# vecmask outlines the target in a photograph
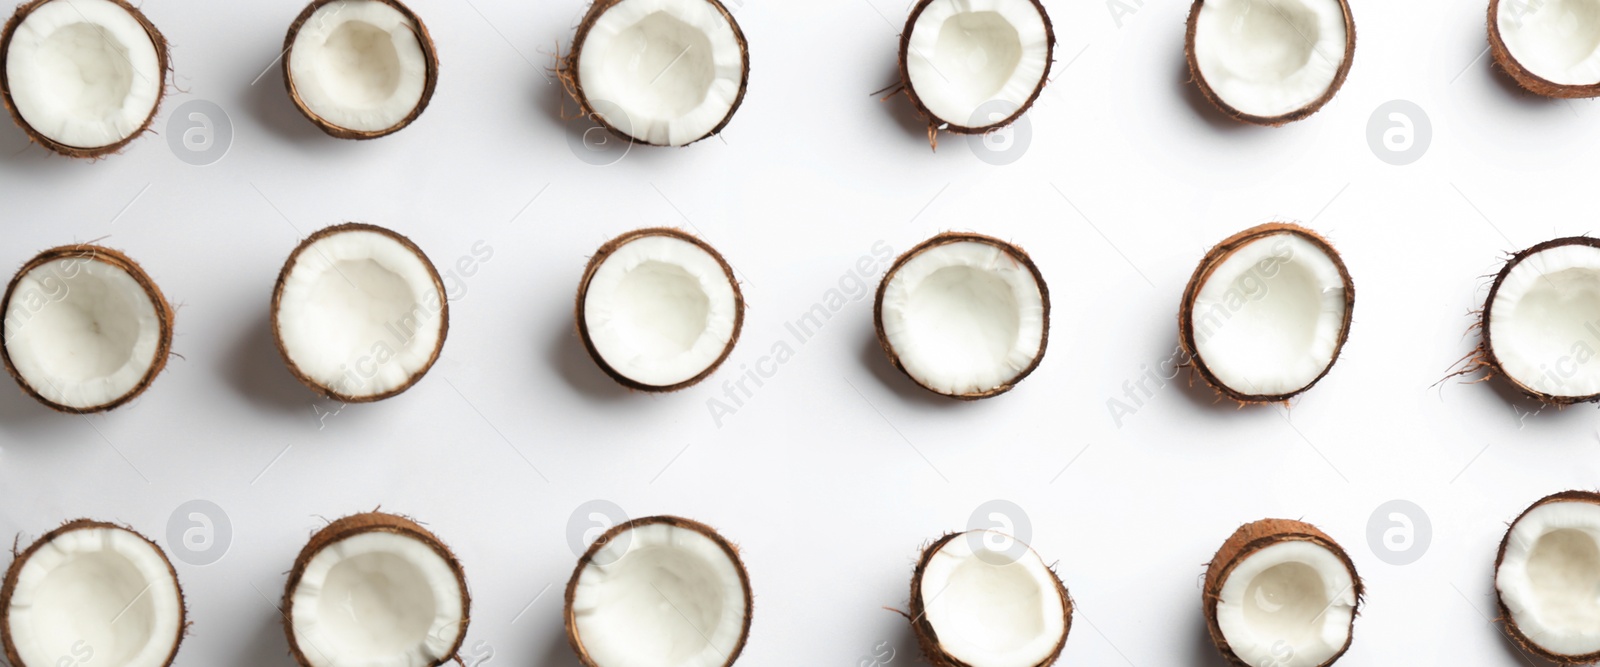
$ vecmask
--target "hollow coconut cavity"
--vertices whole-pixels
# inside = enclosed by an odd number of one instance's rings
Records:
[[[1313,115],[1334,96],[1346,78],[1355,52],[1356,30],[1347,0],[1194,0],[1189,17],[1186,40],[1186,56],[1191,77],[1206,99],[1230,118],[1259,125],[1277,126]]]
[[[918,385],[945,396],[967,400],[986,398],[1009,391],[1037,367],[1045,352],[1049,326],[1049,294],[1041,273],[1022,249],[993,237],[964,233],[944,233],[925,241],[899,257],[883,277],[876,295],[874,314],[878,339],[890,362]]]
[[[677,517],[659,516],[638,519],[613,527],[598,538],[580,559],[565,592],[565,624],[568,641],[584,667],[728,667],[738,659],[748,638],[753,611],[750,580],[734,546],[707,525]]]
[[[289,96],[304,116],[330,136],[347,139],[371,139],[397,132],[415,120],[428,105],[437,83],[438,61],[434,44],[423,22],[399,0],[314,0],[291,24],[284,45],[284,77]]]
[[[1208,566],[1204,588],[1203,609],[1211,639],[1228,663],[1243,667],[1319,667],[1333,664],[1348,649],[1364,589],[1350,558],[1336,542],[1315,527],[1295,520],[1265,519],[1242,526],[1224,543]]]
[[[1469,373],[1481,367],[1508,379],[1523,393],[1550,404],[1570,404],[1600,400],[1600,307],[1600,238],[1570,237],[1547,241],[1517,253],[1503,267],[1492,284],[1479,322],[1481,345]]]
[[[470,598],[463,570],[455,556],[435,535],[407,518],[378,511],[343,517],[314,534],[299,555],[290,573],[282,603],[284,625],[292,656],[302,667],[435,667],[456,658],[469,625]]]
[[[1545,497],[1524,511],[1509,528],[1501,544],[1495,564],[1495,581],[1501,617],[1512,640],[1525,650],[1562,665],[1589,664],[1600,660],[1600,601],[1593,593],[1600,585],[1600,494],[1583,491],[1568,491]]]
[[[130,529],[108,523],[83,519],[70,522],[47,534],[15,557],[0,590],[0,633],[7,661],[16,667],[52,667],[64,664],[105,664],[123,667],[166,667],[175,659],[187,625],[184,598],[174,569],[161,547]]]
[[[749,72],[748,44],[735,19],[718,0],[599,0],[593,3],[578,27],[570,54],[559,63],[558,73],[569,94],[578,102],[581,113],[625,140],[651,145],[684,146],[721,132],[744,99]]]
[[[435,362],[445,342],[448,326],[447,294],[439,274],[423,252],[406,237],[373,224],[349,223],[322,229],[304,240],[291,254],[277,280],[272,303],[272,326],[277,346],[292,374],[307,386],[332,399],[348,402],[370,402],[394,396],[416,384]]]
[[[1562,98],[1585,98],[1600,95],[1600,4],[1587,0],[1490,0],[1488,12],[1488,39],[1495,63],[1526,90],[1544,96]]]
[[[1326,374],[1336,360],[1348,336],[1355,294],[1353,283],[1339,255],[1326,240],[1310,230],[1288,223],[1271,223],[1242,231],[1218,244],[1201,261],[1186,287],[1179,313],[1180,344],[1203,379],[1226,397],[1245,403],[1285,401],[1309,389]]]
[[[913,8],[901,36],[899,62],[902,85],[916,110],[927,119],[930,143],[935,144],[938,129],[963,134],[981,134],[1009,125],[1029,109],[1047,83],[1053,57],[1054,30],[1043,5],[1037,0],[920,0]]]
[[[151,278],[130,258],[115,250],[93,245],[71,245],[46,250],[24,264],[8,286],[0,306],[5,318],[0,324],[0,356],[8,371],[26,393],[55,410],[71,413],[93,413],[117,408],[142,394],[165,367],[172,345],[174,311]]]
[[[33,141],[68,157],[96,158],[116,153],[148,128],[165,93],[165,79],[169,64],[166,40],[140,11],[123,0],[34,0],[19,6],[0,34],[0,94],[15,121]]]
[[[650,228],[631,231],[603,245],[589,261],[577,295],[576,316],[579,334],[589,354],[606,374],[628,388],[654,392],[674,391],[694,385],[715,371],[732,351],[743,325],[744,302],[730,265],[709,244],[676,229]]]
[[[911,582],[910,615],[913,631],[926,658],[936,667],[1042,667],[1054,663],[1062,652],[1071,624],[1073,606],[1065,586],[1032,548],[1010,536],[990,529],[946,535],[923,550]]]

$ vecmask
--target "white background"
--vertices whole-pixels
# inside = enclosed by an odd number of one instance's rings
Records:
[[[742,546],[756,593],[756,617],[742,665],[856,665],[884,644],[896,666],[920,661],[901,617],[916,549],[942,532],[963,529],[980,503],[1003,498],[1024,507],[1033,545],[1057,567],[1079,606],[1063,665],[1218,665],[1199,614],[1202,566],[1236,526],[1265,516],[1307,519],[1343,542],[1370,588],[1346,664],[1522,664],[1494,624],[1491,565],[1504,524],[1545,493],[1596,486],[1600,446],[1592,407],[1541,411],[1495,383],[1433,386],[1476,342],[1466,331],[1503,254],[1552,237],[1591,231],[1600,114],[1592,103],[1534,99],[1489,68],[1481,2],[1355,0],[1359,44],[1347,85],[1320,114],[1279,130],[1238,126],[1212,112],[1187,83],[1182,53],[1186,4],[1147,0],[1119,21],[1101,0],[1046,1],[1059,39],[1052,83],[1027,118],[1032,133],[1020,161],[993,167],[951,135],[932,153],[906,102],[869,95],[893,82],[901,0],[746,0],[736,14],[752,45],[749,96],[723,136],[680,150],[636,148],[610,167],[578,160],[568,141],[588,125],[561,119],[562,93],[545,72],[583,11],[578,1],[414,0],[438,44],[443,70],[431,107],[404,132],[368,143],[328,139],[293,111],[272,62],[300,3],[148,0],[143,9],[173,43],[174,88],[151,135],[103,162],[69,161],[28,145],[19,129],[0,130],[1,264],[17,266],[44,247],[102,238],[140,260],[178,307],[174,359],[147,395],[113,413],[88,418],[55,414],[14,391],[0,391],[0,533],[30,540],[65,519],[86,516],[125,522],[165,543],[169,518],[182,502],[206,499],[224,508],[233,533],[224,558],[206,567],[177,562],[194,623],[178,665],[290,665],[274,601],[296,553],[323,520],[375,507],[416,515],[459,551],[475,595],[468,654],[493,664],[569,667],[559,596],[574,563],[568,521],[582,502],[609,499],[634,516],[672,512],[710,522]],[[967,405],[924,394],[889,368],[873,341],[869,298],[852,301],[719,428],[706,407],[743,364],[754,365],[880,239],[899,253],[938,230],[974,230],[1014,240],[1032,253],[1052,289],[1054,315],[1048,354],[1034,375],[1008,395]],[[1235,407],[1173,380],[1118,426],[1107,403],[1174,350],[1179,293],[1208,246],[1253,223],[1296,219],[1326,234],[1343,254],[1358,287],[1351,340],[1331,374],[1289,409]],[[451,307],[450,336],[439,364],[411,391],[379,404],[344,408],[316,399],[285,372],[266,327],[272,280],[299,238],[347,219],[386,225],[412,237],[443,269],[483,240],[494,250]],[[749,306],[743,338],[726,366],[703,385],[660,398],[621,391],[593,366],[573,335],[571,298],[588,255],[607,238],[641,225],[681,225],[713,242],[741,272]],[[179,161],[163,135],[170,112],[192,98],[220,104],[235,128],[230,153],[205,168]],[[1379,161],[1365,136],[1372,111],[1396,98],[1423,108],[1434,137],[1422,160],[1402,168]],[[1393,498],[1416,502],[1432,521],[1432,543],[1414,565],[1387,565],[1368,544],[1369,515]]]

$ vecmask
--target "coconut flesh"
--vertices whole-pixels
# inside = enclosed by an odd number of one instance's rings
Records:
[[[1600,658],[1600,601],[1593,593],[1600,588],[1600,495],[1587,492],[1569,492],[1546,498],[1527,510],[1509,529],[1502,544],[1495,579],[1504,617],[1520,645],[1561,664],[1588,664]]]
[[[1048,329],[1049,302],[1047,289],[1036,267],[1022,250],[997,239],[973,234],[940,234],[905,253],[887,272],[878,290],[875,313],[880,342],[892,362],[920,386],[947,396],[966,399],[983,398],[1005,392],[1034,370],[1045,352]]]
[[[1180,316],[1180,339],[1204,378],[1225,395],[1243,402],[1284,400],[1310,388],[1334,363],[1347,336],[1354,290],[1341,259],[1319,236],[1298,226],[1275,223],[1243,231],[1219,244],[1202,260],[1186,290]]]
[[[913,581],[911,610],[914,631],[926,656],[937,667],[960,665],[975,667],[1036,667],[1052,664],[1063,649],[1070,626],[1072,606],[1063,585],[1037,553],[1011,536],[993,530],[980,530],[947,536],[925,550]]]
[[[730,14],[717,0],[602,0],[593,5],[576,34],[571,58],[564,64],[564,74],[584,111],[624,138],[652,145],[683,146],[721,131],[741,102],[746,88],[749,65],[745,38]]]
[[[1196,0],[1191,13],[1187,44],[1191,74],[1207,98],[1227,114],[1248,122],[1275,125],[1309,116],[1329,100],[1344,80],[1354,51],[1354,27],[1345,0]]]
[[[159,547],[135,532],[110,524],[80,519],[53,531],[22,553],[12,564],[0,600],[0,633],[4,639],[7,658],[18,667],[39,667],[64,664],[103,664],[124,667],[165,667],[175,656],[185,628],[185,611],[180,586],[168,559]]]
[[[1589,97],[1600,93],[1600,6],[1588,0],[1495,0],[1490,7],[1490,40],[1496,61],[1524,87],[1536,93],[1561,97]]]
[[[304,114],[328,133],[343,138],[372,138],[398,131],[418,116],[430,99],[436,79],[437,63],[431,39],[419,19],[397,0],[323,0],[311,4],[292,26],[287,39],[284,70],[291,97]]]
[[[420,380],[435,361],[447,335],[448,313],[445,289],[439,275],[422,251],[406,238],[381,227],[352,223],[323,229],[305,240],[291,255],[280,275],[273,301],[273,326],[279,348],[294,375],[307,385],[332,398],[349,402],[372,401],[398,394]]]
[[[912,100],[937,128],[961,132],[983,132],[1009,124],[1032,104],[1048,79],[1054,42],[1053,29],[1042,5],[1034,0],[921,0],[911,14],[902,37],[901,54],[902,76]]]
[[[710,246],[680,231],[668,229],[646,229],[630,232],[604,245],[591,260],[578,296],[579,330],[591,355],[603,370],[625,386],[648,391],[671,391],[692,385],[711,373],[729,355],[742,326],[744,305],[730,266]]]
[[[748,576],[733,547],[706,525],[673,517],[648,517],[617,526],[599,538],[580,560],[566,591],[566,625],[570,643],[586,667],[719,667],[733,664],[744,647],[751,621],[752,603]]]
[[[1206,577],[1206,613],[1212,638],[1224,655],[1251,667],[1315,667],[1330,664],[1346,651],[1349,642],[1362,588],[1346,555],[1329,537],[1305,523],[1280,520],[1266,520],[1243,526],[1218,553]]]
[[[158,289],[134,261],[116,251],[88,244],[50,249],[30,260],[10,283],[4,301],[4,322],[0,325],[5,365],[28,393],[54,409],[79,413],[106,410],[122,405],[142,393],[164,366],[172,343],[172,310]]]
[[[1566,404],[1600,398],[1600,364],[1593,358],[1600,347],[1600,241],[1580,236],[1542,243],[1515,256],[1497,277],[1482,318],[1487,362],[1528,393],[1547,401]]]
[[[23,5],[7,25],[4,40],[4,94],[14,114],[32,137],[56,151],[72,156],[93,157],[116,151],[148,126],[165,91],[166,45],[159,33],[133,6],[114,0],[42,0]]]

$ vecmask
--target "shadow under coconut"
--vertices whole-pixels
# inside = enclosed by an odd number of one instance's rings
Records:
[[[1189,658],[1183,664],[1193,667],[1228,667],[1228,663],[1223,657],[1212,641],[1206,620],[1200,610],[1196,609],[1193,637]]]
[[[598,367],[585,348],[577,333],[566,318],[562,318],[563,326],[551,339],[546,351],[547,361],[568,385],[589,399],[600,402],[614,402],[628,399],[634,392],[616,382]]]
[[[68,415],[54,411],[27,394],[9,375],[0,372],[0,430],[8,432],[15,430],[36,431],[46,427],[53,421],[59,421]]]
[[[274,340],[270,315],[263,314],[251,321],[252,326],[243,330],[232,349],[229,366],[226,370],[228,382],[238,393],[251,401],[285,413],[308,412],[317,395],[293,377],[286,367]]]
[[[581,667],[581,664],[566,638],[564,626],[546,647],[540,660],[536,663],[537,667]]]
[[[1203,120],[1212,129],[1218,132],[1232,134],[1241,134],[1256,130],[1273,128],[1264,128],[1229,117],[1214,105],[1201,91],[1198,83],[1194,80],[1185,57],[1180,48],[1177,60],[1178,68],[1174,80],[1180,96],[1197,116]]]
[[[241,667],[293,667],[297,664],[291,656],[281,617],[275,611],[271,614],[261,614],[263,622],[259,623],[256,630],[247,643],[242,646],[242,651],[235,664]]]
[[[1564,416],[1595,409],[1593,404],[1556,405],[1548,404],[1525,394],[1507,379],[1500,377],[1491,377],[1475,384],[1488,386],[1512,411],[1512,417],[1517,418],[1519,430],[1531,424],[1536,425],[1541,422],[1565,417],[1567,419],[1586,419],[1587,416],[1575,417]]]
[[[964,401],[944,396],[922,387],[892,365],[875,335],[869,331],[860,348],[860,363],[869,370],[877,381],[892,392],[900,402],[926,406],[932,409],[953,409],[969,403],[976,403],[982,401]]]
[[[907,91],[897,89],[903,84],[897,59],[883,80],[893,82],[890,88],[873,93],[873,102],[882,106],[887,114],[903,129],[907,136],[925,143],[928,139],[928,120],[920,115],[910,100]]]
[[[277,137],[298,143],[336,141],[312,124],[295,106],[290,98],[283,82],[281,60],[246,90],[246,105],[252,117]]]
[[[1498,87],[1502,89],[1518,106],[1523,111],[1548,111],[1572,102],[1569,100],[1544,96],[1532,92],[1522,87],[1512,76],[1496,63],[1491,56],[1485,58],[1490,77]]]

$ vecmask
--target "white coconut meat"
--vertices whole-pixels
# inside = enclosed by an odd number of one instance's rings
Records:
[[[1497,286],[1485,326],[1498,367],[1515,382],[1538,393],[1556,397],[1577,398],[1600,394],[1600,364],[1591,359],[1600,345],[1600,248],[1573,242],[1527,254],[1509,268]]]
[[[744,89],[747,65],[741,34],[720,7],[707,0],[621,0],[603,9],[582,36],[576,68],[583,95],[595,114],[623,134],[648,144],[681,146],[706,137],[733,113]]]
[[[1600,83],[1600,4],[1589,0],[1501,0],[1497,5],[1495,20],[1500,39],[1513,58],[1532,74],[1552,83],[1564,85],[1592,85]]]
[[[1192,44],[1194,60],[1206,84],[1221,101],[1243,114],[1265,118],[1279,117],[1299,110],[1320,99],[1336,82],[1347,55],[1347,23],[1341,0],[1204,0],[1198,10]]]
[[[107,0],[54,0],[35,7],[16,28],[4,56],[8,89],[12,103],[27,125],[46,138],[69,147],[90,149],[114,145],[141,131],[159,103],[165,78],[158,46],[143,24],[122,6]]]
[[[924,616],[936,635],[940,648],[949,656],[974,667],[1032,667],[1049,663],[1067,631],[1069,611],[1058,587],[1058,580],[1035,550],[998,531],[972,531],[950,539],[928,558],[919,584]]]
[[[420,29],[413,19],[390,4],[376,0],[336,0],[317,8],[298,30],[286,59],[294,92],[307,110],[331,125],[360,132],[382,132],[406,121],[423,99],[427,86],[430,64],[419,37]]]
[[[1011,385],[1035,366],[1045,347],[1047,305],[1043,289],[1031,265],[994,243],[970,240],[935,244],[915,253],[888,276],[880,294],[879,315],[881,331],[899,364],[918,384],[951,397],[986,395]]]
[[[1224,257],[1195,294],[1190,318],[1197,355],[1217,381],[1237,394],[1255,396],[1279,396],[1297,393],[1315,382],[1335,360],[1345,329],[1347,298],[1345,280],[1338,264],[1324,249],[1298,233],[1280,232],[1258,236]]]
[[[931,0],[910,25],[904,52],[907,83],[922,105],[941,122],[964,127],[983,128],[1004,121],[1010,113],[1029,104],[1044,82],[1050,66],[1051,32],[1043,9],[1032,0]]]
[[[59,665],[64,658],[88,664],[104,664],[125,667],[160,667],[167,664],[182,636],[184,615],[180,587],[165,555],[155,545],[126,529],[97,525],[63,531],[46,543],[31,550],[21,568],[5,614],[12,643],[23,666]]]
[[[358,399],[384,396],[411,386],[432,364],[447,329],[446,298],[437,272],[421,253],[395,235],[370,228],[345,228],[314,239],[296,251],[282,277],[273,320],[282,349],[298,374],[339,395]]]
[[[464,609],[463,591],[455,569],[431,545],[410,535],[375,529],[347,537],[327,545],[310,558],[293,592],[291,627],[300,655],[314,667],[424,667],[441,663],[450,656],[461,633]]]
[[[741,645],[748,627],[746,586],[742,567],[719,542],[697,530],[663,522],[639,524],[616,536],[585,560],[569,592],[569,629],[592,664],[602,667],[718,667],[729,663]]]
[[[1527,511],[1510,529],[1496,577],[1500,599],[1520,632],[1536,645],[1553,654],[1575,656],[1600,652],[1600,600],[1594,593],[1600,589],[1600,506],[1582,501],[1552,501]]]
[[[614,372],[644,387],[672,387],[701,376],[722,360],[738,332],[740,305],[737,289],[721,259],[699,245],[676,236],[651,234],[629,239],[606,256],[588,278],[582,306],[583,325],[595,353]]]
[[[1342,558],[1326,548],[1310,541],[1287,540],[1257,550],[1237,563],[1223,582],[1216,605],[1216,624],[1233,653],[1253,667],[1317,667],[1339,653],[1348,643],[1357,597],[1355,583]]]

